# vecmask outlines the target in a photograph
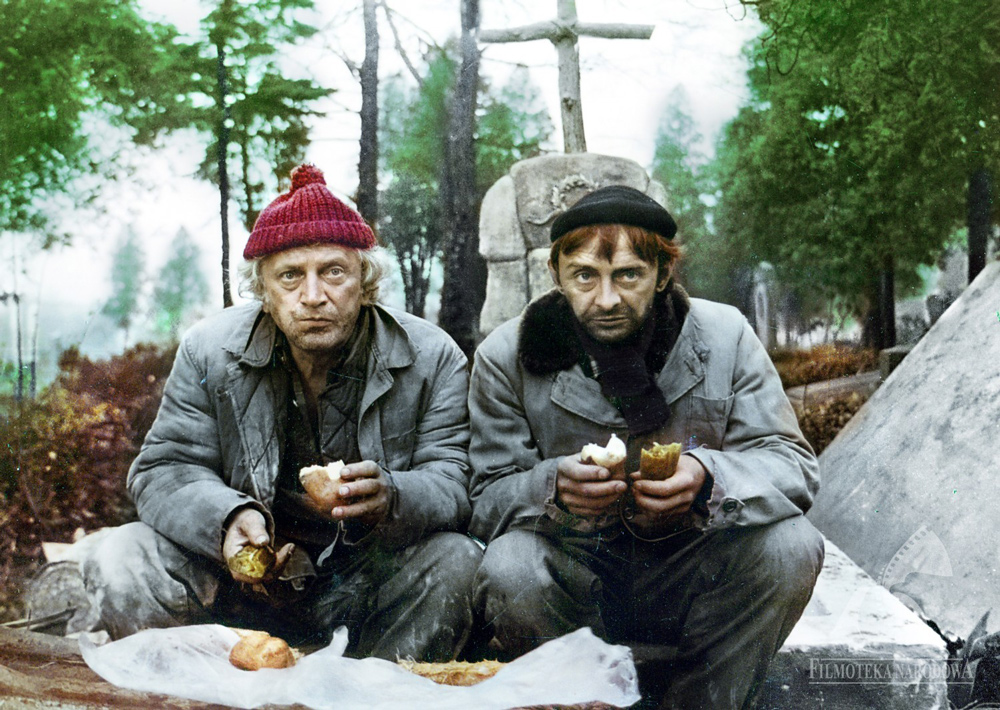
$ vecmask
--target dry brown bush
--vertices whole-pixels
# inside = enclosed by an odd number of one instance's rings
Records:
[[[822,452],[867,400],[866,396],[858,392],[836,397],[814,404],[806,404],[799,416],[799,424],[805,437],[813,447],[817,455]]]
[[[22,580],[43,561],[41,542],[70,542],[77,528],[88,530],[124,523],[136,516],[125,488],[126,473],[151,422],[162,395],[162,383],[169,369],[174,351],[142,346],[105,362],[93,362],[70,350],[60,361],[61,375],[37,400],[0,402],[0,581],[0,618],[15,614],[11,606]]]
[[[772,353],[771,358],[781,378],[783,386],[787,388],[861,373],[878,368],[878,351],[871,349],[842,345],[824,344],[805,350],[783,350]]]

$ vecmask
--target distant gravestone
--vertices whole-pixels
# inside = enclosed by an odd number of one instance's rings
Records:
[[[984,612],[991,611],[990,631],[1000,626],[1000,514],[1000,468],[997,455],[1000,435],[1000,263],[992,261],[936,323],[821,455],[822,487],[809,516],[817,527],[866,571],[907,605],[936,624],[948,635],[966,638]]]
[[[553,220],[583,196],[605,185],[625,185],[642,191],[666,206],[666,194],[659,182],[651,181],[640,164],[627,159],[588,153],[543,156],[521,161],[512,166],[510,172],[491,187],[485,196],[480,210],[480,252],[488,264],[487,294],[479,322],[483,336],[505,321],[518,315],[529,301],[552,288],[553,284],[547,268],[550,243],[549,232]]]

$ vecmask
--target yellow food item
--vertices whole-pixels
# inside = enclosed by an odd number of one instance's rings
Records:
[[[242,637],[234,646],[230,653],[229,658],[231,664],[243,670],[255,671],[264,668],[285,668],[293,666],[296,660],[291,648],[283,639],[270,636],[267,632],[258,631],[240,632]]]
[[[429,679],[439,684],[457,686],[469,686],[474,685],[495,675],[505,664],[497,661],[465,662],[455,661],[444,663],[420,663],[409,660],[400,660],[396,663],[406,670],[413,673]]]
[[[640,471],[642,479],[655,480],[664,480],[670,477],[675,473],[681,452],[681,446],[678,442],[667,445],[655,443],[651,448],[643,448],[640,454]]]
[[[591,443],[584,446],[581,451],[581,462],[590,463],[607,468],[613,474],[624,473],[624,464],[627,454],[626,447],[623,441],[614,434],[612,434],[606,447]]]
[[[227,561],[229,569],[233,572],[258,580],[263,578],[275,563],[275,553],[269,546],[261,547],[246,546]]]
[[[309,466],[301,469],[299,473],[299,479],[308,495],[319,504],[332,508],[339,500],[337,491],[340,485],[340,472],[345,465],[342,459],[324,466]]]

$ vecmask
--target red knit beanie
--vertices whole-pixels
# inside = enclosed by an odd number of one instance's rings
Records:
[[[360,249],[370,249],[376,245],[375,234],[360,214],[338,199],[327,188],[323,173],[314,165],[304,163],[291,171],[292,184],[289,191],[279,196],[260,213],[243,252],[244,259],[250,260],[295,247],[324,243]]]

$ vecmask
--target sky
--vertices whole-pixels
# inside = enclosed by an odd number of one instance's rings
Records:
[[[581,22],[618,22],[655,25],[651,40],[615,40],[583,37],[580,41],[581,91],[588,151],[629,158],[648,168],[651,161],[657,127],[671,92],[680,85],[689,102],[684,108],[703,137],[702,150],[709,155],[723,125],[733,117],[746,96],[743,47],[760,29],[735,0],[576,0]],[[166,262],[174,235],[183,226],[203,248],[203,265],[211,287],[209,310],[221,308],[218,197],[216,187],[192,177],[204,149],[201,136],[187,134],[169,138],[156,150],[128,150],[120,179],[105,186],[97,209],[80,212],[67,207],[61,214],[64,226],[74,237],[72,248],[58,249],[31,263],[18,287],[28,294],[21,318],[28,319],[38,310],[40,349],[78,344],[83,352],[97,358],[120,349],[127,343],[98,313],[110,294],[109,271],[112,252],[126,226],[138,231],[147,255],[147,268],[154,273]],[[305,45],[288,50],[283,60],[288,74],[313,77],[338,91],[322,106],[325,116],[316,120],[306,158],[324,170],[330,189],[343,199],[357,188],[360,92],[342,57],[360,64],[364,51],[362,19],[358,0],[317,0],[317,14],[307,19],[322,31]],[[500,86],[516,66],[523,65],[545,98],[555,129],[550,150],[562,150],[557,89],[556,50],[550,42],[543,41],[483,46],[481,73]],[[399,11],[396,21],[404,48],[416,58],[428,42],[440,43],[459,32],[459,0],[389,0]],[[556,18],[556,0],[481,0],[483,29],[507,28]],[[205,6],[198,0],[140,0],[149,18],[165,20],[187,33],[195,33]],[[391,34],[381,16],[380,76],[403,71]],[[231,264],[238,265],[247,234],[238,223],[236,207],[230,206]],[[387,301],[402,305],[401,288],[389,288]],[[4,356],[12,360],[13,338],[3,336]],[[0,238],[0,253],[14,253]],[[12,286],[0,281],[0,291]]]

